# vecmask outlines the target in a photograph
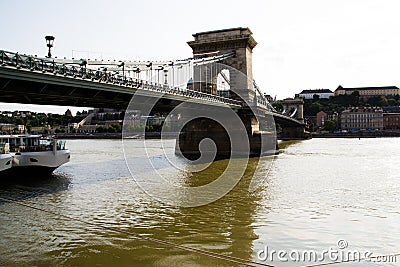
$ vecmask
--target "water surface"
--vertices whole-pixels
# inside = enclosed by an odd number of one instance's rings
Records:
[[[311,250],[319,251],[337,247],[337,240],[346,240],[349,249],[362,251],[369,250],[375,255],[400,252],[400,158],[400,138],[383,139],[316,139],[298,142],[285,147],[269,168],[272,158],[251,159],[244,176],[237,186],[227,195],[212,204],[194,208],[181,208],[158,202],[140,189],[131,176],[125,162],[121,140],[73,140],[66,142],[72,153],[71,162],[59,168],[52,178],[35,180],[25,177],[14,182],[4,181],[0,184],[0,196],[49,211],[49,213],[20,206],[15,203],[0,202],[0,265],[11,266],[242,266],[233,263],[134,238],[134,233],[221,254],[260,262],[256,254],[267,246],[271,250]],[[147,141],[149,155],[160,158],[159,168],[176,178],[175,182],[195,187],[212,180],[214,175],[223,171],[228,161],[217,161],[204,171],[185,174],[167,166],[163,160],[160,140]],[[122,230],[126,233],[118,233],[63,217],[63,215]],[[263,262],[278,266],[298,266],[307,264],[292,261],[282,262],[269,259]],[[248,188],[252,177],[261,182],[255,192],[249,193]],[[378,266],[376,262],[350,263],[346,266]],[[141,171],[140,160],[145,160],[146,155],[136,154],[138,161],[137,170]],[[387,264],[384,266],[397,266],[399,263]],[[174,141],[166,143],[173,148]],[[134,144],[141,141],[129,140]]]

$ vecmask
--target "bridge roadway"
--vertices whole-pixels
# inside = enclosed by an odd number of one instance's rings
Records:
[[[155,109],[159,111],[168,111],[182,102],[188,102],[196,104],[196,108],[209,106],[220,107],[228,107],[237,110],[242,108],[242,103],[235,100],[197,91],[153,83],[144,80],[123,76],[117,76],[108,71],[93,70],[83,66],[67,65],[48,58],[44,59],[0,50],[0,102],[32,104],[108,108],[126,109],[133,94],[141,98],[141,103],[154,102],[154,98],[158,99]],[[258,99],[256,105],[259,112],[265,115],[273,115],[275,119],[280,125],[295,126],[303,125],[298,121],[273,110],[265,104],[263,99]]]

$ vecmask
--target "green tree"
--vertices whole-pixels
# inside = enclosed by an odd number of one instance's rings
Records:
[[[17,119],[16,117],[14,123],[18,125],[23,125],[24,123],[23,119],[21,117],[17,117]]]
[[[320,111],[323,109],[323,105],[322,105],[318,102],[314,102],[310,104],[308,104],[306,105],[304,111],[305,115],[308,116],[314,116]]]
[[[329,120],[325,122],[323,128],[326,131],[332,132],[336,129],[337,125],[336,121],[332,120]]]
[[[122,127],[119,123],[115,123],[110,126],[115,129],[115,132],[121,132],[122,131]]]
[[[103,126],[100,126],[96,127],[96,132],[100,133],[104,133],[105,132],[105,128]]]
[[[283,111],[283,105],[281,101],[277,101],[273,103],[272,102],[272,106],[279,112]]]
[[[399,105],[398,101],[396,99],[392,98],[388,99],[387,98],[387,102],[388,106],[395,106]]]
[[[104,115],[103,119],[106,120],[114,120],[114,115],[108,112]]]
[[[107,132],[111,133],[115,133],[116,131],[116,129],[111,125],[110,125],[107,130]]]

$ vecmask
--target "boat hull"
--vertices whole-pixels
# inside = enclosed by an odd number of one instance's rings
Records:
[[[10,176],[13,178],[18,178],[18,175],[23,175],[26,177],[30,177],[33,175],[45,175],[50,174],[57,168],[70,161],[70,151],[65,148],[65,141],[54,139],[56,138],[48,137],[44,138],[40,135],[21,134],[19,135],[0,135],[0,144],[5,145],[0,147],[1,155],[6,155],[13,157],[7,161],[7,169],[1,170],[6,167],[0,165],[0,175],[5,175]]]
[[[36,177],[47,176],[51,175],[53,171],[70,160],[70,150],[57,150],[56,152],[50,151],[33,152],[29,152],[11,153],[12,159],[12,167],[0,172],[0,176],[17,177],[30,177],[34,176]]]
[[[8,169],[1,172],[0,173],[0,177],[8,177],[19,178],[42,177],[46,177],[51,176],[53,172],[57,167],[36,166],[24,166],[20,167],[13,167]]]
[[[12,156],[9,154],[0,154],[0,173],[9,169],[12,167]]]
[[[70,161],[70,150],[58,150],[55,152],[51,151],[31,152],[11,153],[13,157],[13,162],[12,164],[13,168],[26,167],[39,167],[56,168]]]

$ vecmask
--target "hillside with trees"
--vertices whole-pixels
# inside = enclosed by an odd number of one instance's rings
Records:
[[[64,114],[40,113],[25,111],[15,111],[13,112],[0,112],[0,123],[5,124],[24,125],[29,133],[32,127],[38,127],[49,126],[51,127],[66,126],[70,123],[74,123],[78,122],[82,120],[82,116],[86,116],[87,112],[79,113],[79,115],[74,117],[68,111]]]
[[[328,99],[320,99],[316,96],[312,99],[304,99],[304,116],[314,116],[320,111],[335,111],[339,112],[350,106],[367,106],[365,107],[374,106],[384,107],[387,106],[400,106],[400,95],[390,96],[376,96],[364,99],[360,96],[358,91],[356,91],[349,95],[343,95],[333,96]]]

